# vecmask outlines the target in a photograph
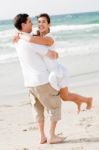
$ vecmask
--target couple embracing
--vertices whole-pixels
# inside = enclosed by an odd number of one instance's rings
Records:
[[[62,65],[58,63],[57,58],[58,60],[58,53],[54,51],[55,41],[54,41],[52,36],[50,33],[50,18],[48,14],[44,13],[37,16],[38,26],[38,30],[36,35],[31,35],[32,29],[32,22],[28,14],[18,14],[14,19],[14,25],[18,30],[19,31],[18,35],[14,37],[14,40],[18,56],[22,70],[24,79],[24,85],[29,89],[29,93],[32,105],[35,111],[35,119],[38,125],[38,127],[40,135],[40,143],[43,144],[47,142],[50,144],[59,143],[63,142],[66,139],[63,137],[57,136],[55,132],[56,127],[57,123],[61,118],[61,100],[66,101],[70,101],[74,102],[77,106],[77,111],[80,112],[80,107],[82,103],[86,103],[86,107],[87,109],[91,109],[92,105],[92,98],[90,97],[85,97],[68,91],[68,79],[67,70]],[[47,138],[44,129],[44,110],[46,109],[49,115],[50,119],[49,134]]]

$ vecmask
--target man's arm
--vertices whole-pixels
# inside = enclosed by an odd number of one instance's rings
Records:
[[[42,39],[42,38],[36,36],[34,37],[35,36],[30,36],[29,34],[29,36],[18,33],[19,34],[17,34],[14,36],[12,42],[13,40],[13,43],[19,42],[17,41],[21,38],[22,38],[28,41],[31,40],[35,40],[33,41],[35,42],[32,41],[32,43],[33,43],[37,42],[38,40],[43,43],[46,42],[45,43],[49,42],[49,44],[53,44],[54,41],[50,38],[48,37],[44,38],[44,42]],[[36,52],[41,55],[45,56],[45,55],[51,59],[57,59],[58,57],[58,53],[52,50],[47,50],[49,49],[46,50],[36,49]],[[43,45],[45,44],[41,44]]]
[[[20,38],[19,33],[16,33],[12,38],[12,43],[17,43]]]

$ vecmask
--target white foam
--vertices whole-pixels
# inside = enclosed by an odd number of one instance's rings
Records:
[[[78,43],[80,42],[73,42],[75,43],[67,42],[55,42],[57,43],[56,46],[57,44],[56,50],[60,55],[62,57],[66,56],[69,55],[67,56],[73,55],[71,56],[75,55],[73,56],[78,55],[86,55],[98,53],[99,55],[99,45],[97,45],[97,42],[99,41],[93,41],[93,43],[88,43],[84,44],[83,42]]]
[[[9,30],[0,31],[0,38],[2,38],[11,37],[15,32],[15,30],[13,29],[7,29]]]
[[[84,24],[82,25],[60,25],[51,27],[51,32],[54,32],[52,33],[62,31],[77,30],[82,30],[94,28],[99,27],[99,24]]]
[[[0,55],[0,63],[6,63],[16,61],[17,57],[17,54],[15,53],[11,54]]]

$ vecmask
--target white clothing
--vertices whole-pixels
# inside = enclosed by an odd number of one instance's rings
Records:
[[[68,71],[67,70],[63,65],[59,64],[58,60],[56,59],[52,60],[54,59],[51,59],[45,55],[44,58],[44,60],[50,73],[49,76],[49,82],[54,89],[59,90],[62,88],[66,87],[68,84],[69,83],[68,78]],[[50,47],[48,47],[48,50],[55,50],[55,44],[54,44]],[[52,37],[49,32],[46,36],[51,37]]]
[[[44,55],[46,55],[48,51],[48,47],[43,45],[33,44],[35,43],[30,43],[25,40],[21,39],[18,39],[20,40],[15,44],[17,52],[19,59],[21,65],[24,78],[24,83],[25,87],[33,87],[41,85],[48,83],[49,71],[48,73],[47,67],[43,59]]]

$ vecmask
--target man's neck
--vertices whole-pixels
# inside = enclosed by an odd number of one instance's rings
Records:
[[[21,30],[21,32],[29,34],[31,33],[25,30]]]

